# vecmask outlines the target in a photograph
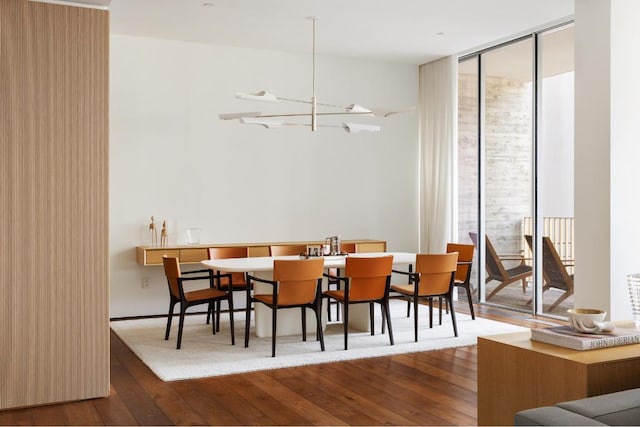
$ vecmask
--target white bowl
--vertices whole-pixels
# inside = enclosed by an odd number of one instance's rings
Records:
[[[602,324],[607,313],[604,311],[599,309],[581,308],[575,308],[567,310],[570,325],[578,332],[590,333],[599,332],[602,330]]]

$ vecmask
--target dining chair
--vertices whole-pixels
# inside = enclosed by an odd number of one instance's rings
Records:
[[[443,297],[449,307],[455,336],[458,336],[457,326],[453,304],[453,297],[454,280],[457,269],[458,256],[457,252],[442,254],[416,254],[416,260],[415,271],[412,273],[404,273],[413,277],[413,283],[408,284],[392,285],[391,289],[405,296],[411,300],[414,310],[414,329],[415,341],[418,342],[418,306],[419,300],[424,299],[429,300],[429,327],[431,328],[433,324],[433,299]]]
[[[333,279],[333,278],[341,275],[341,268],[329,268],[328,271],[327,290],[331,290],[333,289],[340,290],[340,281],[337,279]],[[340,304],[336,301],[331,302],[331,299],[327,305],[327,320],[332,322],[332,314],[331,309],[332,305],[336,305],[336,321],[340,321],[340,310],[341,312]],[[351,253],[357,253],[357,247],[355,243],[341,243],[341,253],[347,255]]]
[[[369,304],[371,335],[374,335],[374,303],[380,303],[383,319],[386,319],[389,333],[390,345],[394,344],[389,307],[389,290],[393,259],[392,255],[376,257],[347,257],[345,264],[345,275],[334,277],[343,282],[344,286],[338,290],[328,290],[324,292],[325,296],[342,304],[344,312],[343,324],[344,328],[344,349],[348,350],[349,309],[351,304]]]
[[[271,257],[280,256],[297,255],[306,254],[307,246],[305,245],[270,245],[269,248],[269,252]]]
[[[475,320],[475,316],[472,298],[471,287],[470,282],[473,258],[474,254],[475,246],[470,244],[447,243],[446,253],[457,252],[458,254],[458,262],[454,282],[454,287],[460,289],[460,288],[464,289],[466,293],[472,320]],[[442,310],[440,310],[440,316],[442,316]]]
[[[247,289],[247,283],[245,273],[230,273],[214,270],[215,286],[219,289],[229,293],[229,289],[233,291],[251,291]],[[248,247],[244,246],[235,246],[231,247],[212,247],[208,248],[208,259],[244,258],[248,257]],[[220,323],[220,300],[217,303],[217,331],[219,331]],[[209,319],[209,313],[207,319],[207,324]],[[236,309],[238,311],[245,309]]]
[[[187,308],[197,305],[208,304],[209,310],[213,309],[219,301],[227,300],[229,305],[231,336],[231,344],[235,345],[233,306],[233,297],[232,292],[226,292],[214,287],[213,273],[209,270],[200,270],[185,272],[181,272],[178,257],[173,257],[163,256],[163,263],[168,285],[170,297],[170,302],[165,335],[165,341],[169,338],[174,309],[176,304],[180,303],[179,323],[177,343],[176,349],[181,349],[181,343],[184,323],[184,319]],[[209,283],[208,287],[190,291],[184,291],[183,282],[205,280]],[[216,334],[216,324],[215,317],[212,315],[212,333]],[[200,274],[196,276],[191,276],[191,274]]]
[[[300,308],[302,321],[302,339],[306,342],[306,308],[312,309],[316,317],[316,339],[320,341],[321,351],[325,350],[321,319],[321,292],[324,264],[323,258],[310,258],[312,259],[289,260],[274,260],[273,280],[269,280],[247,275],[248,283],[259,282],[271,285],[272,292],[267,294],[253,294],[252,301],[263,304],[272,309],[272,357],[276,356],[277,318],[277,314],[280,309]],[[249,331],[251,311],[247,308],[247,319],[245,325],[245,348],[249,343]]]

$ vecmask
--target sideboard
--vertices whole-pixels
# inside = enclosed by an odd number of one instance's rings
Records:
[[[629,389],[640,387],[640,344],[627,345],[586,351],[580,351],[530,340],[530,331],[507,334],[478,337],[478,425],[513,425],[516,412],[527,409]]]
[[[152,246],[136,246],[136,259],[138,264],[145,266],[151,266],[162,265],[162,257],[165,255],[178,257],[181,263],[188,264],[194,264],[199,262],[208,258],[208,248],[213,247],[235,247],[239,246],[248,247],[248,253],[249,257],[269,256],[269,245],[314,245],[323,244],[324,240],[320,241],[273,242],[241,243],[200,244],[196,245]],[[342,243],[355,243],[356,247],[356,252],[360,253],[377,252],[386,252],[386,241],[365,239],[358,240],[343,240]]]

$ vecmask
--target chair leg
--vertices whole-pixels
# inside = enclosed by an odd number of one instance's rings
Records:
[[[229,300],[228,298],[229,314],[230,327],[231,337],[231,344],[235,346],[235,337],[234,316],[234,308],[232,291],[229,291]]]
[[[454,332],[455,337],[458,337],[457,325],[456,320],[455,309],[454,311],[453,300],[452,295],[450,295],[445,299],[447,299],[450,307],[452,321]]]
[[[316,327],[317,325],[316,332],[317,340],[319,339],[321,347],[321,351],[325,351],[324,337],[322,328],[321,319],[321,299],[315,306],[314,313],[315,311],[316,319]]]
[[[210,320],[212,312],[212,302],[209,302],[208,305],[206,321],[206,324],[210,324]]]
[[[179,326],[178,333],[177,345],[176,348],[179,349],[181,348],[181,341],[182,337],[184,320],[186,308],[181,303],[180,308]]]
[[[250,328],[251,316],[251,309],[249,304],[248,304],[245,310],[245,341],[244,346],[246,349],[249,345]]]
[[[409,298],[407,301],[407,316],[405,317],[409,318],[410,316],[411,305],[411,301]]]
[[[433,326],[433,298],[429,297],[431,298],[428,298],[429,308],[429,328],[432,328]]]
[[[306,333],[306,307],[301,307],[302,330],[302,334],[303,340],[304,341],[306,342],[307,338]]]
[[[413,299],[414,313],[414,330],[415,342],[419,341],[418,340],[418,303],[417,299]]]
[[[216,325],[218,322],[219,325],[219,318],[217,322],[216,322],[216,302],[210,302],[212,310],[211,315],[212,335],[215,335],[216,333]]]
[[[475,320],[475,315],[473,305],[471,292],[470,287],[467,283],[463,287],[465,288],[467,295],[469,306],[470,311],[472,319],[473,320]]]
[[[374,303],[370,302],[369,305],[369,311],[370,323],[371,335],[373,336],[375,332],[374,331]]]
[[[275,357],[276,342],[277,320],[277,307],[273,305],[272,310],[272,357]]]
[[[390,311],[389,302],[388,298],[384,299],[381,303],[382,308],[383,316],[386,320],[388,328],[390,340],[390,345],[394,345],[393,331],[392,329]]]
[[[564,291],[566,292],[562,295],[550,306],[549,311],[552,311],[567,298],[573,294],[573,292],[571,291]]]
[[[343,313],[344,319],[343,323],[344,331],[344,349],[347,350],[348,348],[348,337],[349,309],[349,304],[344,304],[344,315]]]
[[[381,331],[382,334],[386,333],[385,332],[386,314],[384,309],[381,310],[382,314]]]
[[[173,313],[176,302],[177,301],[173,300],[170,303],[167,321],[167,323],[165,335],[165,340],[168,340],[170,333],[171,326],[172,322]]]
[[[250,323],[251,321],[251,290],[248,283],[247,285],[246,294],[245,322],[245,348],[247,348],[249,344]]]
[[[221,307],[221,302],[219,299],[216,303],[216,332],[218,332],[220,331],[220,327]]]

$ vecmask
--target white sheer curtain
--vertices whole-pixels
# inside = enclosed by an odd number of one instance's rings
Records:
[[[420,251],[424,253],[433,253],[444,252],[447,242],[453,241],[456,233],[454,229],[456,174],[457,118],[457,57],[451,56],[421,66],[419,71],[420,93],[419,99],[420,139]]]

